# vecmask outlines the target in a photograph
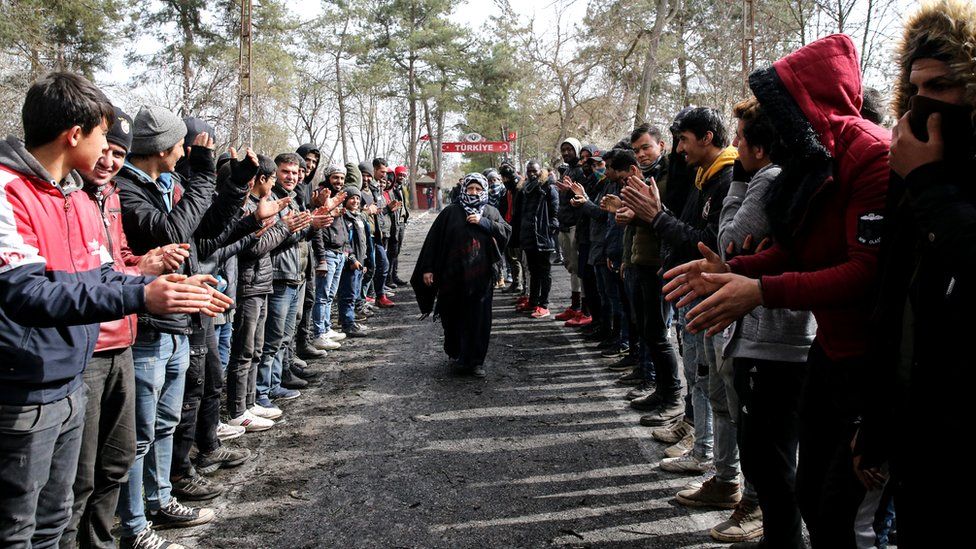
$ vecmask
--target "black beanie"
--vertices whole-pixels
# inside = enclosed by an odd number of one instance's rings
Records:
[[[131,147],[132,141],[132,118],[119,108],[114,106],[115,116],[112,126],[106,136],[107,141],[122,147],[128,152]]]
[[[207,133],[210,137],[215,139],[215,131],[212,125],[201,119],[196,117],[187,117],[183,119],[187,128],[187,132],[184,141],[184,147],[190,147],[197,136],[201,133]]]

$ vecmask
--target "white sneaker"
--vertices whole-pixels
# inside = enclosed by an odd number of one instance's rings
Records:
[[[273,406],[271,407],[264,407],[259,405],[255,405],[247,411],[257,417],[272,420],[280,418],[283,413],[281,409]]]
[[[661,461],[660,468],[665,471],[683,474],[702,474],[714,469],[714,464],[712,460],[700,459],[690,454],[684,456],[673,458],[666,458]]]
[[[346,334],[342,332],[338,332],[330,327],[328,331],[323,336],[327,338],[336,341],[340,341],[346,339]]]
[[[314,339],[311,343],[315,348],[328,351],[337,349],[341,347],[341,344],[334,340],[329,338],[325,335],[321,335]]]
[[[220,441],[226,441],[238,438],[244,434],[245,430],[244,428],[219,421],[216,433]]]
[[[242,431],[251,432],[258,432],[268,430],[276,424],[273,420],[257,416],[249,410],[244,412],[241,416],[234,418],[229,421],[230,425],[239,427]]]

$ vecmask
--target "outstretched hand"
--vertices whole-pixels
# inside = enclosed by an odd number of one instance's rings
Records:
[[[670,281],[661,289],[668,301],[678,300],[677,307],[683,307],[696,299],[710,294],[718,290],[722,286],[702,276],[707,273],[717,274],[730,272],[728,266],[722,261],[720,257],[703,243],[699,242],[697,247],[704,258],[680,265],[664,273],[663,278]]]
[[[731,324],[758,306],[762,305],[761,281],[732,273],[706,273],[700,274],[706,284],[719,288],[710,296],[687,312],[688,324],[686,328],[694,334],[706,329],[706,335],[713,336],[719,333]]]

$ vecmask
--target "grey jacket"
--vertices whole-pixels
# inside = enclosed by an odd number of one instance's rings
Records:
[[[305,246],[304,241],[309,230],[307,229],[291,234],[275,249],[271,253],[273,277],[274,282],[283,282],[290,285],[299,286],[305,277],[305,268],[307,264],[307,254],[303,263],[301,246]],[[295,200],[296,192],[288,191],[277,184],[273,187],[273,193],[277,198],[292,197],[292,201],[279,215],[279,219],[294,211],[304,211],[300,200]]]
[[[771,309],[759,306],[729,327],[723,335],[726,339],[723,355],[727,357],[736,357],[799,363],[805,362],[816,332],[816,323],[811,312],[785,309]],[[758,171],[749,182],[732,181],[720,215],[718,236],[719,250],[723,260],[728,260],[726,251],[729,244],[734,243],[736,252],[741,252],[740,248],[746,236],[751,234],[755,246],[772,233],[765,211],[768,189],[781,171],[780,167],[770,164]]]

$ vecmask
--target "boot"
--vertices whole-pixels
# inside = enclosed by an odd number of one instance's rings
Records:
[[[292,374],[291,366],[287,368],[283,368],[282,375],[281,386],[287,389],[298,390],[302,389],[308,386],[308,382]]]
[[[291,368],[291,373],[298,378],[303,379],[301,380],[311,381],[319,377],[319,374],[311,371],[305,367],[296,365],[293,361]]]

